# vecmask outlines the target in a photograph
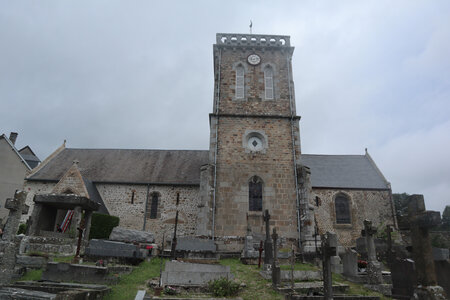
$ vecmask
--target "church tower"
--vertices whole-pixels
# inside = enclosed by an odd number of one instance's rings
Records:
[[[213,113],[210,114],[210,153],[209,192],[211,235],[218,240],[225,237],[234,237],[241,238],[249,234],[257,235],[264,232],[263,211],[268,210],[271,216],[270,225],[276,227],[280,236],[293,241],[299,238],[299,225],[298,207],[299,196],[297,179],[297,167],[300,154],[299,119],[295,111],[295,102],[291,60],[294,49],[290,44],[290,36],[243,34],[217,34],[214,50],[214,73],[215,89]]]

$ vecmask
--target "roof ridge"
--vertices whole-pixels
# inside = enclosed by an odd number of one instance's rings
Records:
[[[206,149],[205,150],[193,149],[194,150],[184,149],[142,149],[122,148],[64,148],[67,150],[120,150],[139,151],[191,151],[206,152],[210,151]]]

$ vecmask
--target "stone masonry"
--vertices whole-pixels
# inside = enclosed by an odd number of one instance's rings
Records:
[[[272,216],[271,225],[276,226],[283,237],[293,239],[298,238],[296,212],[296,197],[294,151],[296,155],[300,155],[300,144],[298,123],[299,119],[295,114],[295,108],[292,84],[290,59],[293,51],[288,42],[289,37],[284,37],[285,44],[274,43],[258,47],[246,47],[233,42],[228,47],[229,40],[223,44],[218,41],[214,48],[215,74],[216,87],[220,90],[220,99],[215,99],[214,112],[211,116],[210,164],[216,160],[217,184],[216,189],[215,236],[245,236],[248,229],[253,233],[263,233],[262,212],[267,208]],[[254,176],[259,177],[263,182],[262,211],[249,211],[249,181]],[[245,88],[244,99],[235,99],[236,74],[235,69],[239,64],[245,68]],[[273,68],[274,99],[266,99],[264,92],[264,69],[267,65]],[[264,140],[264,149],[256,152],[246,149],[246,138],[254,132]],[[247,64],[247,56],[255,53],[261,57],[261,63],[254,66]],[[233,39],[232,35],[222,35],[227,39]],[[295,145],[291,144],[294,133]],[[216,129],[218,143],[216,152]]]
[[[347,247],[354,247],[357,239],[360,235],[365,219],[373,220],[373,226],[388,225],[392,225],[393,220],[392,215],[390,195],[389,191],[336,189],[313,189],[313,193],[321,199],[318,207],[315,203],[311,203],[314,207],[318,225],[321,233],[329,231],[337,233],[340,244]],[[340,193],[348,195],[351,201],[351,224],[336,224],[335,210],[334,205],[334,197]]]

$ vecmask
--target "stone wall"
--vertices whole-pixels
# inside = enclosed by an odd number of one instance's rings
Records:
[[[328,231],[337,233],[340,244],[344,246],[351,247],[356,246],[356,239],[361,236],[361,231],[364,227],[363,222],[366,219],[370,219],[375,227],[394,224],[391,202],[390,192],[387,190],[361,190],[339,189],[321,189],[313,188],[313,193],[320,198],[318,207],[315,202],[310,204],[315,206],[315,215],[319,227],[320,233],[324,233]],[[336,224],[336,217],[334,203],[335,196],[341,192],[348,196],[350,200],[351,224]]]
[[[289,86],[291,66],[289,64],[293,49],[289,47],[281,48],[260,49],[256,50],[252,47],[240,47],[236,48],[220,47],[220,54],[218,48],[215,49],[215,59],[216,81],[220,69],[220,93],[221,97],[219,107],[219,113],[234,114],[253,114],[262,115],[266,114],[291,116]],[[235,70],[238,64],[243,66],[245,70],[244,78],[245,86],[244,99],[236,99],[235,94],[236,75]],[[273,74],[274,99],[265,99],[264,73],[264,69],[267,65],[273,68]],[[256,66],[252,66],[247,63],[247,59],[249,55],[256,53],[261,57],[261,63]],[[293,82],[290,82],[291,87],[293,92]],[[217,64],[221,62],[220,68]],[[293,108],[295,113],[295,104]]]
[[[172,235],[175,221],[176,209],[176,201],[177,193],[180,193],[178,232],[178,236],[189,235],[194,235],[196,230],[198,209],[200,203],[198,186],[157,186],[151,185],[149,188],[149,200],[145,230],[154,233],[156,242],[162,241],[162,235],[165,231],[167,237]],[[120,226],[131,229],[142,230],[144,224],[145,204],[147,196],[147,185],[108,184],[95,184],[110,214],[120,218]],[[151,204],[151,194],[156,192],[159,195],[158,214],[156,219],[150,219],[149,215]]]
[[[176,196],[178,191],[180,194],[178,236],[189,235],[195,235],[198,211],[200,203],[199,190],[199,186],[156,186],[150,185],[149,192],[148,217],[150,212],[151,200],[151,194],[156,191],[159,195],[158,214],[156,219],[146,218],[146,230],[155,234],[155,238],[157,242],[161,242],[163,232],[166,232],[166,240],[168,235],[172,236],[175,219],[176,209]],[[104,184],[98,183],[96,186],[110,214],[120,218],[120,226],[132,229],[142,230],[144,225],[145,203],[147,196],[147,185],[109,184]],[[29,216],[33,208],[33,198],[35,194],[43,194],[50,193],[56,185],[56,183],[43,183],[30,181],[25,183],[25,189],[28,193],[26,204],[30,205]],[[29,215],[22,217],[22,222],[25,222]]]
[[[248,226],[253,233],[259,233],[263,231],[262,213],[267,208],[272,216],[271,225],[277,227],[278,231],[283,237],[292,238],[297,238],[296,199],[293,154],[292,155],[291,123],[289,119],[253,118],[235,118],[221,117],[219,121],[219,136],[217,170],[217,178],[216,217],[215,236],[245,236]],[[249,181],[254,176],[258,176],[263,181],[263,196],[262,211],[249,211]],[[247,132],[252,130],[262,132],[267,139],[267,144],[264,150],[260,152],[248,152],[243,141]]]

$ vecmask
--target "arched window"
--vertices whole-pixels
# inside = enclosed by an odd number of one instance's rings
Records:
[[[238,65],[236,68],[236,80],[235,95],[236,99],[244,99],[244,68],[242,65]]]
[[[350,205],[350,199],[344,194],[338,194],[335,199],[335,206],[336,220],[336,224],[351,224]]]
[[[151,200],[150,215],[150,219],[156,219],[158,214],[158,210],[159,194],[155,192],[151,194]]]
[[[267,66],[264,70],[265,88],[265,99],[274,99],[273,80],[273,70],[271,66]]]
[[[262,182],[260,178],[256,176],[254,176],[250,179],[249,184],[249,211],[262,211],[262,195],[263,187]]]

